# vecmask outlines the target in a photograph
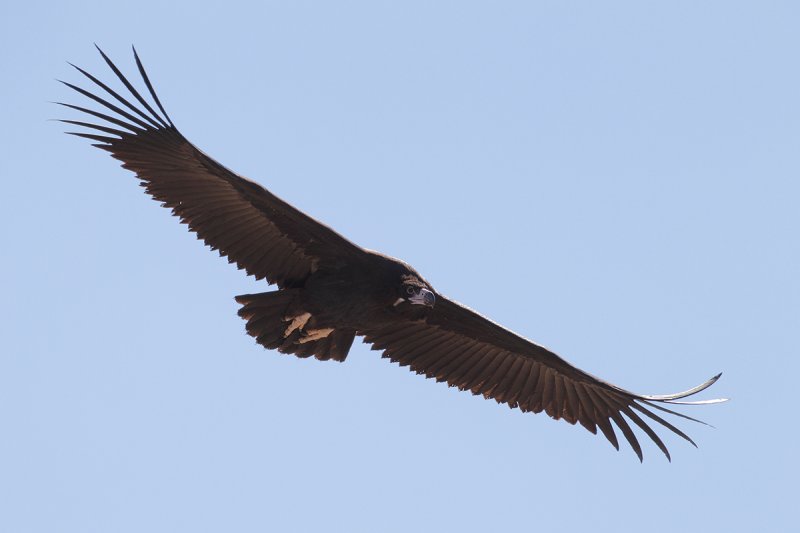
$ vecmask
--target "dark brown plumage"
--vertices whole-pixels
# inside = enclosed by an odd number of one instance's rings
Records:
[[[170,209],[207,244],[249,274],[279,286],[277,291],[236,297],[249,334],[267,348],[306,357],[344,361],[357,334],[386,357],[421,374],[524,411],[541,412],[602,434],[619,450],[615,425],[642,460],[642,449],[628,421],[639,427],[669,459],[668,449],[648,423],[655,422],[694,444],[686,434],[656,414],[655,409],[695,421],[658,404],[707,404],[724,400],[685,402],[680,400],[712,386],[719,375],[684,393],[656,396],[634,394],[579,370],[544,347],[535,344],[436,292],[413,268],[403,262],[359,247],[256,184],[234,173],[201,152],[178,132],[161,104],[134,49],[136,65],[159,113],[133,86],[101,50],[104,60],[136,101],[136,105],[87,72],[74,67],[111,97],[102,98],[70,83],[63,83],[107,109],[104,113],[71,104],[60,104],[106,122],[98,124],[72,120],[62,121],[96,131],[69,133],[92,140],[137,175],[148,194]]]

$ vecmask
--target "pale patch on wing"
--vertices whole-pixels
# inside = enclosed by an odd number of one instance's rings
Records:
[[[309,331],[307,336],[300,338],[296,343],[301,344],[317,340],[328,336],[332,332],[334,331],[334,328],[323,328]]]
[[[284,337],[288,337],[293,332],[304,327],[311,317],[311,313],[306,312],[302,314],[294,317],[287,317],[287,319],[291,319],[291,322],[284,333]]]
[[[402,298],[398,298],[393,305],[394,306],[396,306],[403,302],[405,300]]]

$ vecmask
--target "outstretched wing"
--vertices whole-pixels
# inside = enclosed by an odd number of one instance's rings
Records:
[[[98,48],[105,61],[136,101],[136,105],[81,68],[74,67],[112,98],[104,98],[70,83],[61,82],[104,107],[105,113],[66,103],[59,104],[100,119],[100,123],[69,120],[63,122],[91,129],[94,133],[68,132],[95,141],[94,145],[109,152],[137,175],[146,191],[176,215],[208,245],[258,279],[265,278],[281,287],[295,286],[321,266],[361,260],[364,251],[328,227],[298,210],[255,183],[232,172],[196,148],[176,129],[160,102],[134,48],[134,56],[140,74],[159,113],[134,87],[105,54]]]
[[[617,426],[642,461],[642,450],[636,436],[623,415],[648,435],[669,459],[670,455],[664,443],[642,416],[668,429],[696,446],[686,434],[655,413],[653,409],[667,412],[688,419],[698,421],[657,404],[695,404],[719,402],[723,399],[697,402],[679,401],[710,387],[720,375],[690,390],[672,395],[650,396],[636,394],[606,382],[578,369],[545,348],[525,339],[467,308],[438,294],[436,304],[425,320],[403,321],[360,332],[375,350],[384,350],[383,356],[426,376],[495,400],[526,411],[545,412],[554,419],[562,419],[572,424],[579,423],[595,435],[599,429],[615,448],[620,449],[613,425]]]

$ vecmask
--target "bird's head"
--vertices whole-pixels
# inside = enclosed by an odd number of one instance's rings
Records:
[[[414,278],[409,279],[407,278],[402,281],[399,287],[398,297],[394,305],[396,306],[404,302],[407,302],[413,305],[419,305],[432,308],[435,304],[436,298],[435,294],[432,289],[423,282]]]
[[[412,267],[405,262],[380,253],[369,251],[375,261],[382,265],[381,271],[386,275],[383,280],[383,287],[393,287],[393,291],[386,291],[386,296],[393,298],[386,303],[391,302],[391,306],[402,312],[413,310],[415,315],[433,308],[436,302],[436,293],[427,281]]]

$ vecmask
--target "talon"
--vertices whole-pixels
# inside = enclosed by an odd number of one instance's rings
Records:
[[[284,337],[290,336],[295,330],[304,328],[307,323],[311,317],[310,313],[307,312],[300,315],[291,318],[291,322],[284,333]]]
[[[322,329],[313,330],[309,331],[306,336],[300,338],[297,343],[301,344],[317,340],[323,338],[327,337],[330,333],[334,331],[334,328],[320,328]]]

